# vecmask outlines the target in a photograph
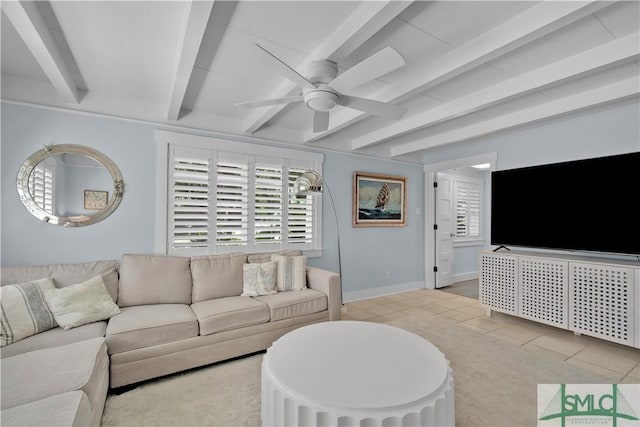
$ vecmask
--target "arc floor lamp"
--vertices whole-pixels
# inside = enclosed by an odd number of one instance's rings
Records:
[[[337,244],[338,272],[341,282],[343,279],[341,266],[340,237],[338,220],[335,205],[329,186],[325,183],[320,175],[315,170],[308,170],[298,177],[294,183],[294,191],[296,195],[318,195],[323,193],[323,184],[325,185],[329,196],[334,214],[335,224],[336,228]]]

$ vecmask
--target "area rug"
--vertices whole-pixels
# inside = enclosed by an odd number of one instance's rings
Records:
[[[449,360],[454,373],[455,389],[456,426],[508,426],[536,426],[537,383],[611,383],[604,378],[549,356],[536,354],[504,341],[469,329],[435,316],[426,315],[401,318],[388,323],[415,333],[427,339],[439,348]],[[102,426],[260,426],[260,367],[263,355],[259,354],[147,382],[132,390],[118,395],[109,395],[102,420]]]

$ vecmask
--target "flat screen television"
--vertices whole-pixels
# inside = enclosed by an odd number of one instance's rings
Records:
[[[491,244],[495,245],[626,254],[640,255],[640,211],[637,206],[640,201],[640,151],[626,154],[491,172]]]

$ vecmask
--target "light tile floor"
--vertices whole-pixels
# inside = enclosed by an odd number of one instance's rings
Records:
[[[417,290],[400,294],[363,300],[345,304],[343,308],[342,320],[360,320],[385,323],[402,317],[426,314],[439,316],[448,321],[455,321],[458,326],[472,329],[478,332],[491,335],[538,354],[555,357],[566,362],[592,371],[609,379],[614,383],[640,383],[640,350],[588,336],[579,336],[568,331],[493,311],[492,317],[486,316],[486,308],[480,307],[479,300],[437,290]]]

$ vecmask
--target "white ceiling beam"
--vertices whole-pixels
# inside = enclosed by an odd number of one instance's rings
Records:
[[[386,87],[373,94],[370,98],[384,102],[401,102],[416,94],[449,80],[485,63],[515,50],[520,47],[557,30],[611,4],[610,2],[592,1],[550,2],[544,1],[530,8],[439,58],[435,61],[427,64],[414,72],[411,77]],[[304,142],[307,143],[319,140],[364,118],[368,115],[355,110],[346,109],[332,116],[329,129],[322,133],[305,132]]]
[[[3,1],[2,9],[15,28],[42,69],[59,94],[68,102],[77,104],[82,99],[69,67],[43,17],[37,7],[37,2],[29,1]]]
[[[399,1],[391,0],[390,1],[372,2],[366,1],[356,8],[353,12],[321,45],[304,60],[296,69],[304,75],[307,68],[311,62],[321,59],[329,59],[335,62],[339,62],[360,46],[409,6],[413,1],[403,0]],[[264,107],[256,110],[245,120],[243,128],[245,133],[252,134],[262,127],[269,120],[285,108],[286,104],[269,107]],[[287,80],[271,93],[268,98],[281,98],[297,94],[297,88],[296,84]]]
[[[178,50],[176,55],[177,61],[175,66],[168,105],[167,120],[178,120],[183,104],[186,92],[204,36],[211,13],[213,7],[214,1],[210,1],[191,1],[187,4],[185,14],[183,19]]]
[[[445,121],[460,117],[500,103],[538,91],[557,83],[569,81],[600,70],[629,61],[635,60],[640,57],[640,33],[635,33],[627,36],[540,68],[446,103],[362,136],[353,140],[352,149],[361,149],[412,133]]]
[[[478,123],[429,137],[395,146],[390,149],[390,156],[395,157],[424,150],[430,148],[462,141],[484,136],[497,132],[529,124],[598,106],[638,96],[640,92],[640,77],[635,77],[574,95],[544,103],[539,105]]]

